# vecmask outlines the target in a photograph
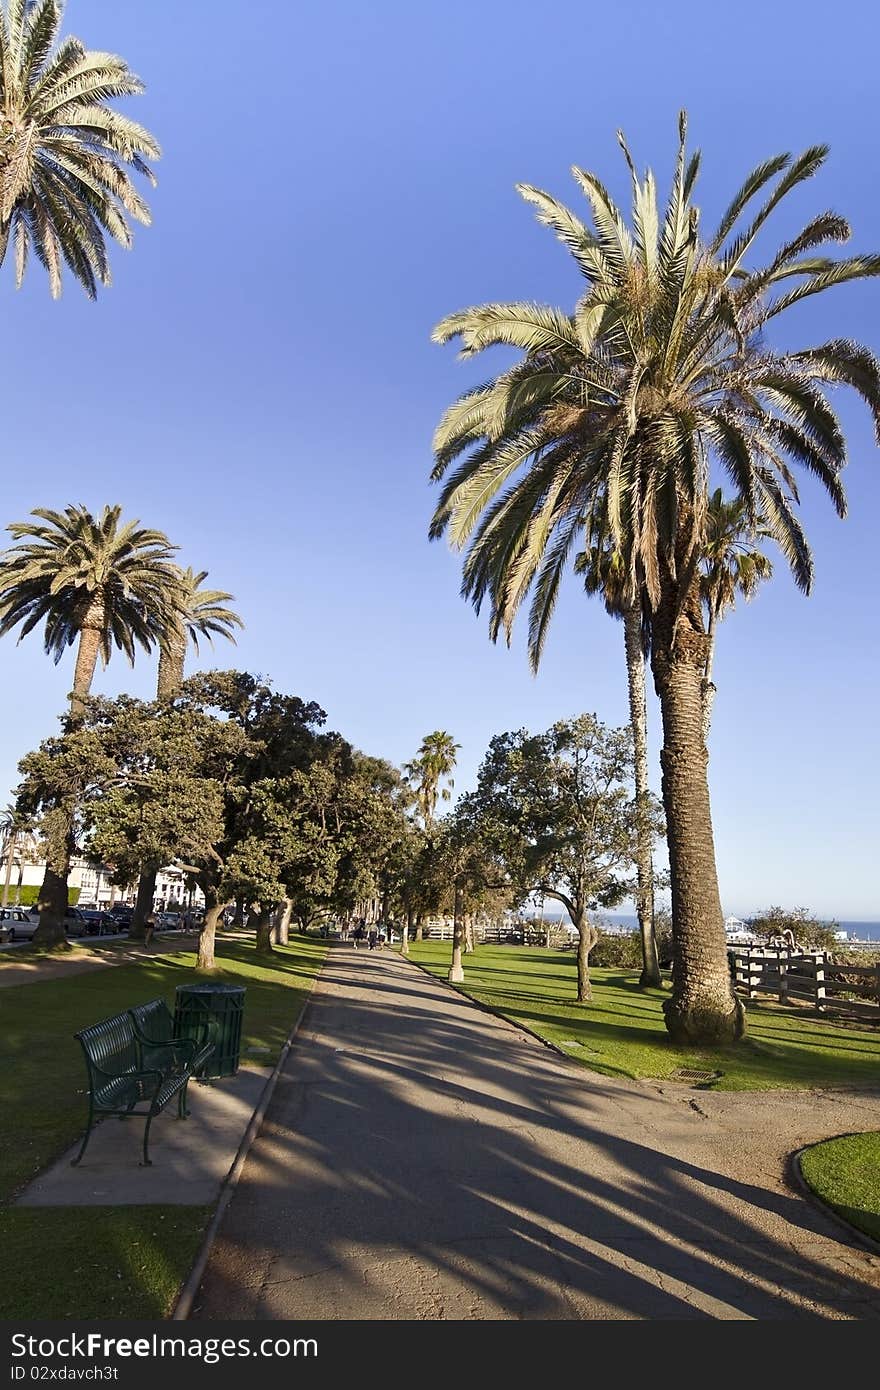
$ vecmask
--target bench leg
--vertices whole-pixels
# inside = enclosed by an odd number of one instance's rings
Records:
[[[189,1117],[189,1111],[187,1105],[187,1096],[188,1078],[179,1092],[178,1101],[178,1118],[185,1119]]]
[[[142,1166],[152,1166],[152,1162],[149,1158],[148,1153],[148,1146],[150,1127],[154,1112],[151,1110],[147,1117],[144,1133],[143,1146],[143,1155]]]
[[[93,1107],[90,1101],[89,1115],[87,1129],[79,1152],[76,1158],[71,1161],[71,1166],[76,1166],[81,1162],[91,1135],[93,1125],[94,1113]]]

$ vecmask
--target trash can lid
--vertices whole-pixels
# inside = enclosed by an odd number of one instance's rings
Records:
[[[176,993],[213,995],[220,994],[245,994],[245,986],[219,984],[204,984],[190,985],[184,984],[176,986]]]

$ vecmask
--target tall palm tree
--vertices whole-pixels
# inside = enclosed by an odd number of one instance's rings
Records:
[[[840,338],[800,351],[774,351],[764,337],[774,320],[792,306],[837,284],[880,274],[880,257],[857,255],[842,260],[816,254],[818,247],[850,236],[848,224],[832,212],[816,216],[765,263],[754,266],[756,239],[783,198],[822,167],[826,147],[772,157],[753,171],[737,191],[714,232],[703,238],[693,195],[700,159],[686,149],[686,117],[681,113],[678,154],[668,203],[661,217],[652,173],[640,179],[621,135],[634,193],[630,227],[595,174],[576,168],[573,173],[591,208],[592,228],[549,194],[523,184],[519,191],[570,250],[587,286],[572,313],[532,303],[488,304],[453,314],[437,325],[435,341],[461,340],[466,358],[498,343],[521,351],[520,360],[448,409],[435,435],[435,479],[445,481],[430,529],[466,551],[463,590],[478,609],[487,597],[491,604],[490,634],[509,633],[521,604],[531,592],[530,641],[533,659],[542,647],[571,550],[605,512],[613,544],[624,559],[626,599],[644,606],[652,667],[663,722],[662,781],[670,857],[675,948],[672,996],[666,1007],[667,1028],[677,1041],[707,1043],[731,1041],[742,1033],[743,1014],[730,986],[714,851],[701,699],[708,647],[700,585],[711,467],[722,469],[754,522],[760,514],[805,593],[812,587],[813,559],[797,514],[792,464],[804,467],[821,480],[841,516],[846,506],[841,474],[846,458],[846,441],[825,389],[839,383],[853,387],[869,405],[880,432],[880,369],[867,348]]]
[[[235,643],[234,627],[243,627],[241,616],[223,605],[234,596],[226,592],[209,590],[201,588],[208,572],[196,573],[189,567],[179,571],[180,581],[179,608],[160,641],[157,687],[157,699],[170,699],[178,692],[183,681],[187,651],[190,642],[198,652],[199,637],[205,638],[212,643],[214,635],[220,635]],[[143,937],[145,917],[152,909],[155,896],[157,874],[162,865],[144,866],[139,878],[130,932],[132,940]]]
[[[442,800],[449,800],[454,782],[450,774],[456,765],[456,755],[460,748],[449,733],[437,730],[425,736],[415,759],[404,766],[404,775],[414,789],[425,828],[430,829],[434,822],[438,794]],[[447,785],[441,788],[440,784],[445,778]]]
[[[186,654],[190,643],[198,653],[200,637],[212,643],[213,637],[219,635],[234,643],[235,639],[233,628],[243,628],[242,618],[236,613],[223,605],[234,596],[223,591],[212,591],[201,587],[208,572],[195,573],[189,566],[185,571],[181,570],[181,607],[175,624],[169,629],[160,646],[157,692],[157,699],[169,698],[178,691],[183,680]]]
[[[110,284],[106,236],[128,248],[133,240],[128,217],[148,225],[150,211],[129,176],[128,168],[156,183],[147,161],[161,155],[157,143],[145,128],[108,106],[109,101],[142,93],[143,85],[120,57],[88,49],[75,37],[58,38],[64,12],[63,0],[6,0],[0,7],[0,263],[12,243],[18,285],[22,283],[30,247],[47,271],[53,298],[61,293],[63,262],[92,299],[99,284]]]
[[[18,839],[22,826],[16,807],[8,803],[0,812],[0,834],[3,846],[3,856],[5,863],[5,876],[2,894],[2,908],[8,906],[9,892],[13,866]]]
[[[99,654],[106,666],[115,645],[134,663],[136,644],[148,651],[163,640],[181,605],[181,576],[172,558],[175,549],[163,532],[141,528],[138,521],[122,522],[120,506],[105,506],[97,518],[83,506],[70,505],[62,512],[36,508],[30,515],[38,520],[12,523],[7,527],[17,542],[0,555],[0,637],[21,626],[20,640],[44,621],[44,648],[58,663],[68,646],[78,644],[68,725],[72,730],[81,719]],[[39,900],[40,920],[36,940],[47,945],[63,941],[70,859],[74,849],[74,806],[67,800],[47,812],[43,827],[47,845],[47,866]]]
[[[647,748],[647,719],[643,615],[641,601],[627,598],[621,556],[598,534],[590,538],[592,545],[575,559],[575,570],[583,574],[586,593],[601,594],[610,616],[622,618],[631,726],[634,746],[634,774],[636,801],[639,811],[636,903],[642,950],[641,987],[660,987],[661,979],[654,927],[653,832],[649,810],[650,795]],[[540,656],[536,651],[536,663]]]
[[[703,680],[703,736],[707,742],[716,688],[712,679],[717,623],[726,613],[734,608],[738,594],[748,601],[753,597],[760,583],[772,576],[772,561],[757,547],[756,540],[763,538],[770,539],[770,533],[750,517],[745,503],[739,496],[726,501],[720,488],[714,491],[708,502],[703,557],[700,567],[702,597],[706,615],[707,652]]]
[[[30,513],[38,520],[11,523],[6,528],[17,542],[0,555],[0,637],[21,626],[20,640],[45,620],[44,647],[58,664],[68,646],[78,644],[70,708],[75,716],[88,695],[99,655],[106,666],[115,645],[134,663],[136,644],[148,651],[161,642],[174,621],[181,601],[181,573],[171,558],[176,549],[163,532],[139,527],[138,520],[122,522],[121,506],[105,506],[96,518],[85,506],[70,505],[62,512],[39,508]]]

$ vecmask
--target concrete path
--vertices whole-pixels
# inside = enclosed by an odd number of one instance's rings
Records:
[[[205,1205],[215,1202],[271,1073],[271,1068],[245,1067],[233,1077],[221,1078],[207,1085],[190,1082],[188,1089],[189,1119],[178,1121],[176,1100],[153,1120],[150,1133],[151,1167],[140,1166],[145,1118],[141,1116],[122,1121],[108,1116],[94,1129],[81,1164],[72,1168],[81,1140],[23,1191],[16,1204],[28,1206],[99,1206],[168,1204],[181,1205]]]
[[[192,950],[198,939],[198,933],[169,933],[156,935],[149,946],[142,942],[125,942],[123,938],[108,938],[78,939],[69,951],[58,954],[34,954],[25,946],[0,947],[0,988],[62,979],[100,969],[134,963],[146,957],[166,954],[180,950]]]
[[[791,1189],[784,1178],[787,1153],[801,1144],[842,1132],[880,1127],[880,1093],[707,1093],[665,1084],[608,1080],[568,1062],[391,954],[332,947],[301,1031],[214,1247],[193,1316],[203,1319],[743,1319],[880,1317],[880,1256],[868,1253]]]

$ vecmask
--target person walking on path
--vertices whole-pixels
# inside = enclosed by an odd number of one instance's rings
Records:
[[[144,922],[144,940],[145,946],[150,946],[156,927],[156,918],[155,913],[151,910],[147,915]]]
[[[378,931],[375,925],[372,925],[369,931],[368,938],[368,945],[370,950],[373,950],[378,944]]]
[[[363,940],[366,934],[364,925],[359,921],[352,934],[354,950],[359,948],[359,942]]]

